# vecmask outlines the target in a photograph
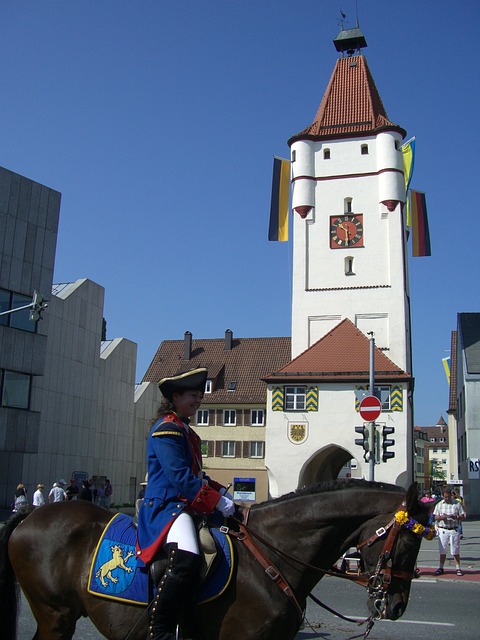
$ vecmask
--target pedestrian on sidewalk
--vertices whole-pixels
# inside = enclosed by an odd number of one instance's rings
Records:
[[[45,505],[45,501],[43,493],[44,485],[43,483],[39,483],[38,485],[37,483],[37,488],[33,495],[33,499],[32,502],[33,506],[37,507]]]
[[[449,545],[451,555],[454,557],[456,565],[456,572],[458,576],[462,576],[460,553],[460,535],[458,529],[459,523],[465,518],[465,512],[460,502],[453,500],[451,488],[447,486],[442,489],[443,499],[436,504],[434,511],[434,515],[438,530],[439,553],[440,555],[439,566],[434,575],[440,575],[444,573],[444,564],[446,560],[447,548]]]
[[[48,495],[48,501],[51,503],[64,501],[68,498],[63,488],[65,484],[65,480],[60,480],[59,482],[55,482],[52,487]]]

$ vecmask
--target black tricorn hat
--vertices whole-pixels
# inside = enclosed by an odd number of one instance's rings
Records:
[[[189,390],[198,390],[204,394],[207,377],[207,368],[197,368],[176,376],[165,378],[159,381],[158,385],[162,395],[170,401],[172,401],[174,392],[183,392]]]

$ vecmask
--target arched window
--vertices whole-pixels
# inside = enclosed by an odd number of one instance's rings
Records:
[[[368,155],[369,151],[368,148],[368,144],[362,144],[361,147],[361,154],[364,155]]]
[[[355,275],[353,268],[354,264],[354,258],[351,256],[347,256],[345,259],[344,268],[345,266],[345,275],[350,276]]]
[[[348,197],[344,199],[344,213],[349,213],[353,211],[352,206],[353,198],[349,197]]]
[[[324,159],[330,159],[330,150],[329,148],[325,148],[323,154]]]

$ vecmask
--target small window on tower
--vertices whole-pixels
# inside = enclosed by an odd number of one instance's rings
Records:
[[[353,211],[352,206],[353,199],[350,197],[348,197],[344,199],[344,212],[346,213],[350,213]]]
[[[330,159],[331,155],[330,154],[330,150],[329,148],[325,148],[323,153],[324,159]]]
[[[362,144],[361,147],[361,154],[364,155],[368,155],[369,151],[368,148],[368,144]]]
[[[345,275],[350,276],[355,275],[353,268],[354,260],[355,259],[351,256],[347,256],[345,259]]]
[[[291,159],[292,162],[295,162],[296,160],[296,150],[292,150]]]

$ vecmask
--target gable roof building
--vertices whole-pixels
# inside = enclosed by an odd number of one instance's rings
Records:
[[[227,330],[223,339],[194,339],[190,332],[185,332],[183,340],[166,340],[161,343],[142,381],[157,383],[160,379],[182,373],[194,368],[206,367],[208,372],[207,385],[202,405],[192,423],[202,440],[202,451],[204,467],[212,478],[226,485],[232,484],[236,500],[261,501],[269,497],[267,472],[264,465],[265,445],[267,385],[264,379],[267,374],[283,367],[290,359],[291,339],[287,337],[253,338],[236,338],[231,330]]]
[[[352,470],[347,475],[369,477],[368,460],[361,460],[362,450],[355,445],[355,427],[364,424],[359,412],[361,400],[370,393],[370,368],[371,340],[346,317],[318,341],[280,369],[265,377],[268,384],[266,449],[266,466],[268,470],[271,495],[277,496],[294,488],[340,476],[346,465]],[[376,428],[378,432],[377,457],[381,458],[386,449],[381,449],[381,434],[384,427],[396,429],[395,455],[399,460],[389,460],[389,467],[377,467],[377,474],[383,471],[385,480],[406,484],[405,461],[413,456],[413,437],[409,437],[405,419],[410,401],[409,396],[413,381],[411,375],[392,362],[377,346],[373,348],[375,394],[381,401],[382,409]],[[283,463],[287,457],[289,461],[288,468]]]
[[[337,382],[342,381],[368,382],[370,373],[370,341],[365,334],[354,325],[349,318],[346,318],[308,349],[289,362],[279,370],[266,377],[269,382],[290,381],[300,380],[307,381]],[[388,358],[380,349],[376,348],[374,354],[375,379],[377,383],[388,381],[411,381],[411,376],[405,372]]]

